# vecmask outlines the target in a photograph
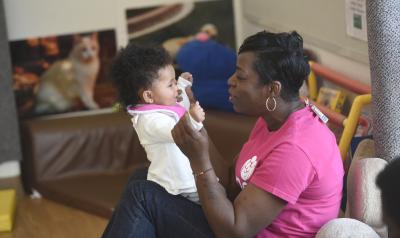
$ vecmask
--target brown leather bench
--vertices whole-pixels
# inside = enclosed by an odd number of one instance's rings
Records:
[[[21,133],[23,151],[22,174],[25,189],[28,193],[36,189],[43,197],[108,218],[117,202],[128,179],[134,170],[148,166],[148,162],[145,154],[132,127],[129,116],[122,112],[79,116],[64,118],[39,118],[26,120],[21,123]],[[213,163],[222,183],[226,183],[227,167],[245,142],[256,119],[233,113],[207,110],[205,126],[212,141],[210,150]]]

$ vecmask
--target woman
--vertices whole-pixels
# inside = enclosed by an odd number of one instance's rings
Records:
[[[131,181],[105,232],[104,237],[280,237],[313,237],[322,225],[338,215],[342,188],[343,168],[335,137],[312,109],[299,100],[298,90],[311,70],[303,54],[302,39],[296,32],[275,34],[263,31],[247,38],[239,49],[236,72],[228,81],[231,101],[236,112],[259,117],[248,140],[244,145],[236,161],[236,166],[232,184],[237,188],[228,190],[238,192],[232,196],[234,201],[229,200],[211,165],[208,152],[208,137],[205,130],[194,131],[184,116],[173,130],[172,135],[176,143],[189,159],[196,180],[201,206],[190,206],[183,198],[170,196],[159,186],[146,181]]]

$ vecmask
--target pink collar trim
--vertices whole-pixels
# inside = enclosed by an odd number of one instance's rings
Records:
[[[133,116],[137,114],[141,114],[153,112],[172,112],[178,121],[184,114],[185,114],[186,110],[185,108],[178,104],[177,104],[173,106],[160,105],[156,104],[138,104],[140,105],[132,106],[128,106],[127,109],[128,113]]]

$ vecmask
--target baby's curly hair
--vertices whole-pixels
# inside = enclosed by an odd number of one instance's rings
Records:
[[[172,59],[166,50],[160,46],[143,46],[133,43],[129,43],[126,47],[121,49],[116,56],[111,65],[111,77],[113,80],[114,85],[117,90],[120,103],[125,108],[128,106],[134,106],[138,104],[140,100],[139,94],[139,90],[148,88],[158,76],[158,71],[168,65],[172,65]]]

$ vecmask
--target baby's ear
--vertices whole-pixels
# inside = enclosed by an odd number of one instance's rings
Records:
[[[143,94],[141,95],[145,103],[152,103],[154,102],[153,98],[153,94],[151,90],[145,90],[141,93]]]

